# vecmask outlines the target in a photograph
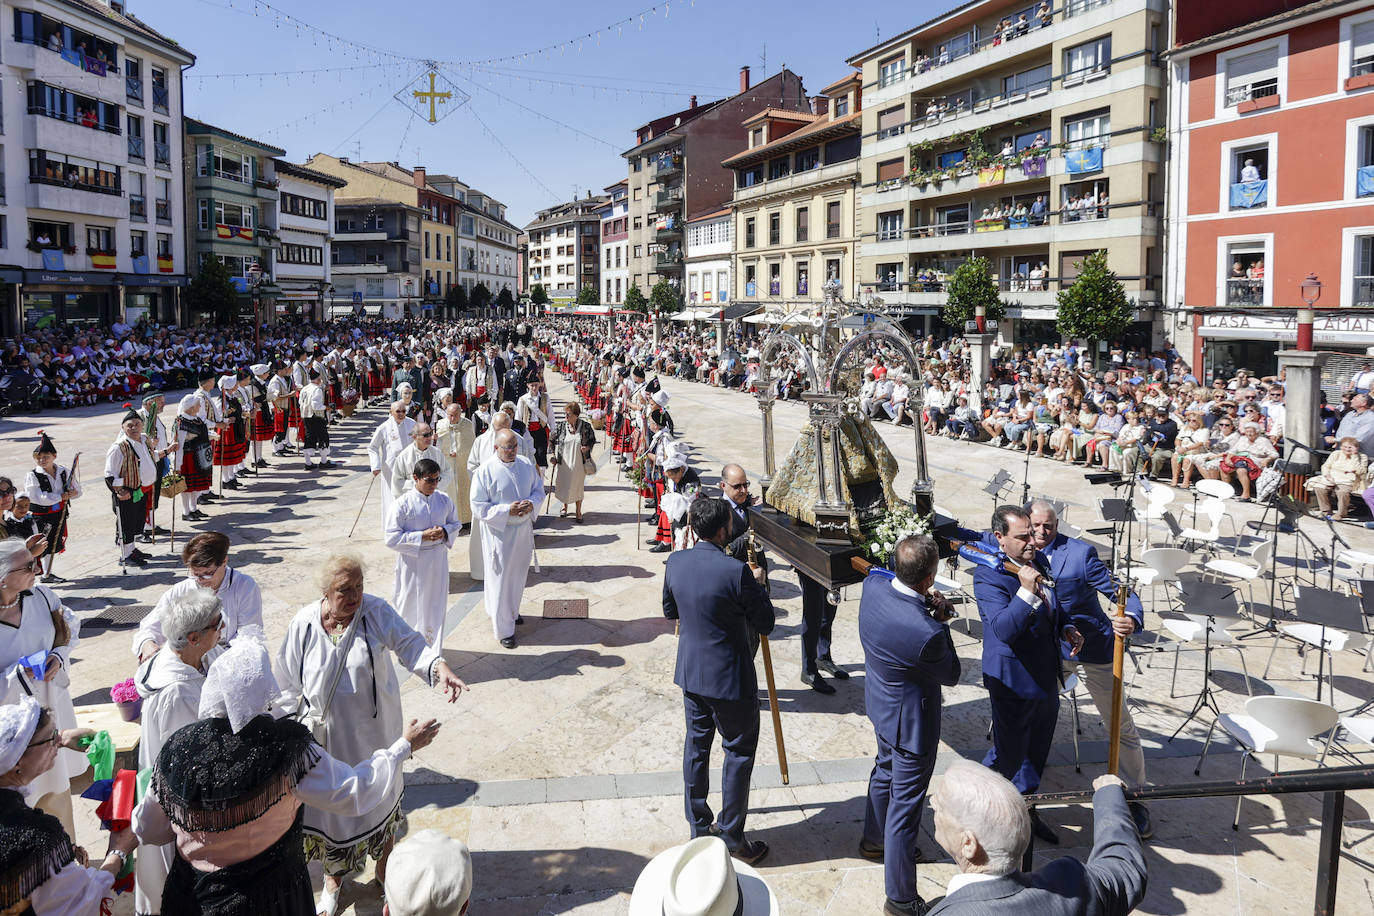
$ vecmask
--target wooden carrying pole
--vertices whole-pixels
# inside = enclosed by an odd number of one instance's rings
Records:
[[[1125,647],[1125,638],[1118,633],[1114,638],[1112,703],[1109,736],[1109,755],[1107,772],[1112,775],[1117,775],[1119,771],[1120,741],[1122,726],[1124,693],[1123,682]],[[1125,617],[1128,592],[1127,584],[1123,581],[1119,587],[1116,608],[1116,618]]]
[[[762,653],[767,691],[782,784],[787,786],[790,780],[774,675],[768,636],[760,634],[760,646]],[[748,550],[749,565],[752,570],[757,570],[759,565],[756,559],[757,551],[751,531]]]

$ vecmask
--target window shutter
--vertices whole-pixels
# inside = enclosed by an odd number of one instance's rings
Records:
[[[880,132],[900,126],[904,120],[904,110],[902,106],[899,106],[880,112],[879,116],[878,128]]]
[[[1226,67],[1226,84],[1227,90],[1244,87],[1263,80],[1278,78],[1278,50],[1274,46],[1257,52],[1228,60]]]
[[[1351,38],[1352,49],[1351,60],[1357,62],[1374,56],[1374,20],[1357,23],[1352,29]]]
[[[901,178],[904,172],[904,167],[903,160],[899,158],[879,163],[878,168],[877,181],[884,181]]]

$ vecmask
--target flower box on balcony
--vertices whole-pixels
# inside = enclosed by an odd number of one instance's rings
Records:
[[[62,248],[63,252],[68,255],[74,255],[77,253],[77,249],[75,245],[69,245]]]
[[[266,189],[277,189],[279,186],[279,181],[274,179],[256,179],[253,183],[255,187]]]
[[[1374,73],[1367,73],[1350,77],[1344,80],[1344,89],[1348,91],[1356,90],[1374,86]]]

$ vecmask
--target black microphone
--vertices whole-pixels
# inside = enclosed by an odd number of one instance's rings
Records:
[[[1314,454],[1316,454],[1315,450],[1301,442],[1285,436],[1282,440],[1291,446],[1308,452]]]

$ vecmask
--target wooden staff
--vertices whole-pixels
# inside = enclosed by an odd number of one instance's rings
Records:
[[[63,507],[59,515],[57,525],[52,529],[53,535],[46,551],[50,556],[49,567],[46,575],[52,575],[52,567],[59,552],[59,545],[64,546],[62,533],[69,515],[71,500],[66,498],[64,493],[62,501]],[[73,464],[70,470],[68,480],[74,488],[77,483],[77,470],[81,454],[78,450],[73,459]],[[57,484],[61,485],[60,476]]]
[[[362,513],[364,507],[377,478],[379,475],[372,475],[366,492],[363,500],[360,505],[355,521],[350,529],[348,537],[352,537]]]
[[[772,663],[769,639],[767,635],[760,634],[760,645],[764,667],[766,684],[778,758],[782,785],[789,785],[789,773]],[[758,551],[752,531],[749,536],[748,557],[751,570],[756,570],[760,567],[757,561]]]
[[[1109,736],[1109,757],[1106,771],[1112,775],[1117,775],[1119,768],[1120,740],[1122,730],[1124,691],[1123,682],[1125,647],[1125,637],[1117,633],[1114,638],[1112,703]],[[1124,580],[1119,587],[1117,598],[1116,615],[1117,619],[1125,617],[1128,593],[1127,585]]]

